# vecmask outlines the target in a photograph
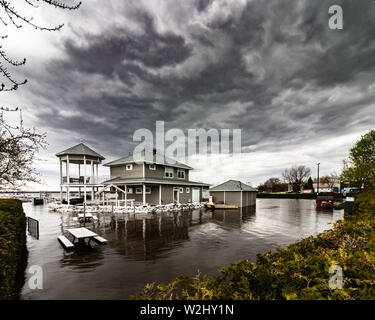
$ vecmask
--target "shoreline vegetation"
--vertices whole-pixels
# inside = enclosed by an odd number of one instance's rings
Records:
[[[257,196],[258,199],[263,199],[261,198],[268,199],[301,199],[314,200],[318,197],[316,193],[258,193]],[[323,196],[333,196],[335,200],[340,200],[340,201],[344,200],[344,197],[342,193],[321,193],[318,195]]]
[[[24,273],[27,265],[27,257],[28,255],[26,243],[26,217],[22,206],[22,202],[18,200],[8,199],[0,199],[0,300],[11,300],[18,299],[20,290],[23,285],[25,277]]]
[[[219,275],[214,277],[202,276],[199,272],[195,277],[181,276],[168,283],[148,284],[140,294],[132,297],[133,299],[156,300],[214,300],[218,299],[231,300],[267,300],[271,299],[284,300],[290,300],[341,299],[346,300],[375,299],[375,191],[371,190],[357,195],[353,215],[345,215],[345,219],[334,223],[332,229],[316,236],[312,236],[290,245],[283,249],[279,248],[276,252],[271,252],[264,254],[258,254],[256,262],[245,260],[241,261],[221,270]],[[328,272],[332,266],[340,266],[343,271],[343,289],[329,289],[329,279],[334,275]]]

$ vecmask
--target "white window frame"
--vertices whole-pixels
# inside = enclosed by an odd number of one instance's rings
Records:
[[[145,190],[146,188],[146,192],[144,193],[148,194],[151,194],[151,187],[146,187]]]
[[[149,170],[156,170],[156,165],[154,164],[149,164]]]
[[[184,193],[184,188],[182,187],[179,188],[179,193],[182,194]]]
[[[126,164],[126,171],[130,171],[133,170],[133,164]]]
[[[129,194],[133,194],[133,188],[127,188],[127,193]]]
[[[165,167],[164,177],[166,178],[173,179],[174,177],[174,168],[172,167]],[[170,175],[171,173],[171,177]]]
[[[186,187],[186,193],[190,193],[190,187]]]
[[[183,180],[185,180],[186,175],[185,174],[185,170],[183,169],[178,169],[177,172],[177,178]],[[179,177],[179,173],[183,173],[183,178]]]
[[[142,194],[143,190],[142,192],[142,187],[137,187],[136,190],[136,194]],[[139,190],[140,190],[140,191],[139,192]]]

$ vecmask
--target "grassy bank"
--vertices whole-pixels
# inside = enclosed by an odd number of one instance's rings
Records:
[[[150,284],[134,299],[251,299],[375,299],[375,192],[371,191],[357,196],[354,214],[334,224],[332,230],[323,233],[315,237],[310,237],[276,252],[258,255],[256,262],[245,260],[236,263],[220,271],[220,275],[210,278],[199,275],[192,277],[182,276],[167,284]],[[343,289],[330,290],[328,283],[329,279],[332,275],[328,271],[332,265],[340,265],[343,270]]]
[[[17,200],[0,200],[0,300],[4,300],[17,299],[19,291],[24,281],[24,273],[27,261],[26,234],[26,218],[23,210],[21,201]]]

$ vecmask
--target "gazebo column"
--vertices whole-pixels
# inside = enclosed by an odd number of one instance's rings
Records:
[[[96,183],[94,175],[94,163],[92,159],[91,162],[91,178],[92,176],[91,180],[92,178],[91,184],[92,184]],[[94,186],[92,186],[91,189],[91,201],[95,200],[94,199]]]
[[[70,180],[69,163],[69,155],[67,155],[66,169],[67,177],[67,202],[69,206],[70,204]]]
[[[62,183],[63,185],[63,180],[62,176],[63,176],[62,170],[63,170],[62,160],[60,157],[60,199],[62,202],[63,198],[63,190]]]
[[[143,182],[142,186],[143,192],[142,191],[143,199],[143,204],[145,207],[146,203],[146,186]]]
[[[87,200],[86,185],[86,156],[84,156],[84,202],[88,201]]]
[[[81,179],[80,181],[81,176],[80,163],[78,163],[78,176],[79,186],[81,183]],[[79,189],[79,198],[81,198],[81,187],[77,188]]]

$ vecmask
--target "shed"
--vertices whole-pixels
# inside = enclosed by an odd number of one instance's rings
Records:
[[[248,207],[256,205],[256,198],[257,190],[246,184],[240,181],[236,180],[229,180],[208,190],[210,191],[210,196],[214,196],[214,202],[218,204],[234,205],[240,207]]]

